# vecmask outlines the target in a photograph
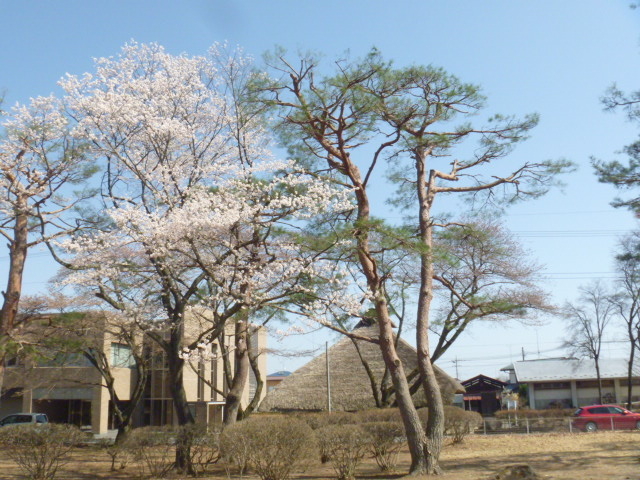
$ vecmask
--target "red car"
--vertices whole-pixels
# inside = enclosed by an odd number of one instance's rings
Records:
[[[640,429],[640,414],[632,412],[616,405],[592,405],[579,408],[574,414],[573,426],[587,432],[593,432],[599,429],[608,430],[633,429]]]

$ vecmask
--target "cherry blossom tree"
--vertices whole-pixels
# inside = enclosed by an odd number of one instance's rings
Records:
[[[166,353],[174,408],[180,425],[193,422],[183,385],[184,362],[218,336],[229,321],[244,323],[261,305],[276,305],[292,294],[304,294],[308,289],[306,279],[323,273],[316,252],[307,252],[295,237],[301,223],[323,211],[352,208],[345,196],[320,178],[306,174],[292,162],[273,158],[260,110],[249,109],[243,95],[249,63],[239,55],[228,56],[214,47],[207,57],[172,56],[157,45],[132,44],[125,46],[118,57],[97,59],[95,73],[68,77],[61,82],[69,114],[75,120],[74,136],[91,144],[91,153],[103,168],[101,229],[83,234],[61,245],[71,271],[65,283],[90,286],[99,297],[126,316],[139,319],[146,332]],[[233,422],[240,395],[227,397],[229,422]],[[185,452],[177,452],[178,468],[188,469]],[[240,385],[247,378],[244,366],[238,375]],[[187,325],[198,325],[197,333]]]

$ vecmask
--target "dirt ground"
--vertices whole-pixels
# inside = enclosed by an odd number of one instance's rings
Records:
[[[463,444],[447,445],[442,455],[443,477],[452,480],[487,480],[493,478],[502,467],[514,464],[528,464],[543,478],[549,479],[596,480],[640,480],[640,432],[607,432],[567,434],[498,435],[488,436],[476,435],[468,437]],[[124,480],[138,478],[137,469],[132,465],[116,473],[109,472],[109,458],[103,451],[87,447],[76,451],[71,462],[59,472],[56,478],[65,480],[112,479]],[[373,460],[366,460],[358,469],[357,479],[393,479],[402,477],[408,471],[409,459],[407,452],[402,452],[396,474],[380,474]],[[301,473],[294,474],[291,479],[304,480],[317,480],[333,478],[332,467],[318,464]],[[0,452],[0,480],[12,480],[21,478],[15,465]],[[208,480],[239,479],[254,480],[258,477],[247,474],[241,477],[219,468],[210,475],[201,477]]]

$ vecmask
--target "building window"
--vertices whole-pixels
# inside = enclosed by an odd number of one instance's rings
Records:
[[[596,380],[587,380],[585,381],[577,381],[576,384],[577,388],[598,388],[598,381]],[[604,380],[605,379],[601,380],[602,387],[613,387],[614,385],[613,380],[610,379]]]
[[[626,378],[620,380],[620,385],[623,387],[628,387],[629,383],[628,378]],[[640,384],[640,378],[632,378],[631,383],[632,386],[639,386]]]
[[[218,387],[218,344],[212,344],[212,355],[210,370],[211,368],[210,387],[210,397],[212,401],[218,401],[218,394],[216,390]]]
[[[48,356],[39,357],[36,364],[40,367],[88,367],[93,366],[89,360],[84,354],[75,352],[74,353],[56,352]]]
[[[566,389],[570,388],[570,382],[542,382],[540,383],[535,383],[535,390],[545,390]]]
[[[204,360],[200,359],[198,364],[197,377],[197,401],[204,401],[205,391],[205,367]]]
[[[5,367],[16,367],[20,365],[19,360],[17,356],[12,356],[14,357],[9,357],[5,359]]]
[[[111,366],[116,367],[131,368],[135,366],[135,361],[132,354],[131,347],[127,345],[118,343],[111,343]]]

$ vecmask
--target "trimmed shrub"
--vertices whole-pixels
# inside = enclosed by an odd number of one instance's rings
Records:
[[[314,412],[310,413],[302,413],[295,416],[297,418],[305,422],[314,430],[316,430],[331,425],[354,424],[359,423],[359,418],[357,414],[346,412],[334,412],[330,413],[326,412]]]
[[[369,450],[381,471],[386,472],[391,471],[396,467],[399,452],[406,440],[404,428],[402,424],[396,421],[383,421],[377,422],[362,423],[362,427],[367,433],[370,439]]]
[[[223,432],[220,439],[220,445],[223,459],[233,462],[242,472],[247,466],[263,480],[287,480],[293,470],[298,471],[311,461],[316,450],[315,436],[311,428],[305,422],[289,417],[258,417],[250,418],[227,428]]]
[[[444,434],[450,436],[454,444],[461,443],[467,435],[474,432],[476,428],[482,424],[482,417],[479,413],[471,411],[466,411],[458,407],[450,406],[445,406],[444,409],[445,415]]]
[[[367,417],[366,412],[372,412],[379,409],[368,410],[355,413],[347,412],[316,412],[299,414],[298,418],[304,421],[314,430],[318,430],[329,426],[340,425],[354,425],[362,423]],[[329,454],[326,450],[326,445],[320,441],[319,445],[320,455],[320,460],[323,464],[329,462]]]
[[[220,441],[221,459],[225,466],[229,477],[233,466],[242,477],[242,475],[248,467],[251,444],[251,439],[249,438],[246,425],[250,419],[247,419],[223,430],[220,436]],[[239,425],[245,425],[242,429]]]
[[[453,443],[461,443],[466,435],[473,432],[478,426],[482,425],[482,416],[476,412],[466,411],[458,407],[444,405],[444,434],[451,436]],[[418,409],[418,414],[422,424],[426,426],[429,412],[428,408]]]
[[[119,469],[124,469],[130,459],[128,446],[126,446],[124,442],[115,443],[110,439],[102,439],[98,442],[98,446],[108,455],[111,460],[111,464],[110,471],[116,471]],[[115,467],[118,462],[119,464],[118,468]]]
[[[68,462],[70,452],[86,437],[76,426],[63,424],[9,425],[0,429],[0,444],[4,453],[17,464],[25,476],[32,480],[50,480],[54,479],[60,467]]]
[[[366,431],[361,427],[357,425],[332,425],[316,430],[319,440],[321,452],[326,455],[328,460],[332,465],[337,475],[337,480],[353,480],[355,477],[355,471],[358,465],[367,453],[372,442]]]
[[[141,478],[147,474],[152,477],[157,478],[165,478],[175,463],[175,445],[178,431],[174,427],[168,426],[162,427],[144,427],[133,429],[128,435],[124,443],[125,447],[129,449],[133,459],[138,466]]]
[[[402,423],[402,419],[398,408],[378,408],[374,409],[370,409],[359,411],[356,415],[358,423],[381,422],[389,422]]]
[[[217,463],[220,458],[220,432],[216,430],[209,430],[205,424],[192,424],[178,427],[176,441],[176,445],[183,448],[189,454],[189,462],[193,468],[194,476],[206,472],[209,465]]]

